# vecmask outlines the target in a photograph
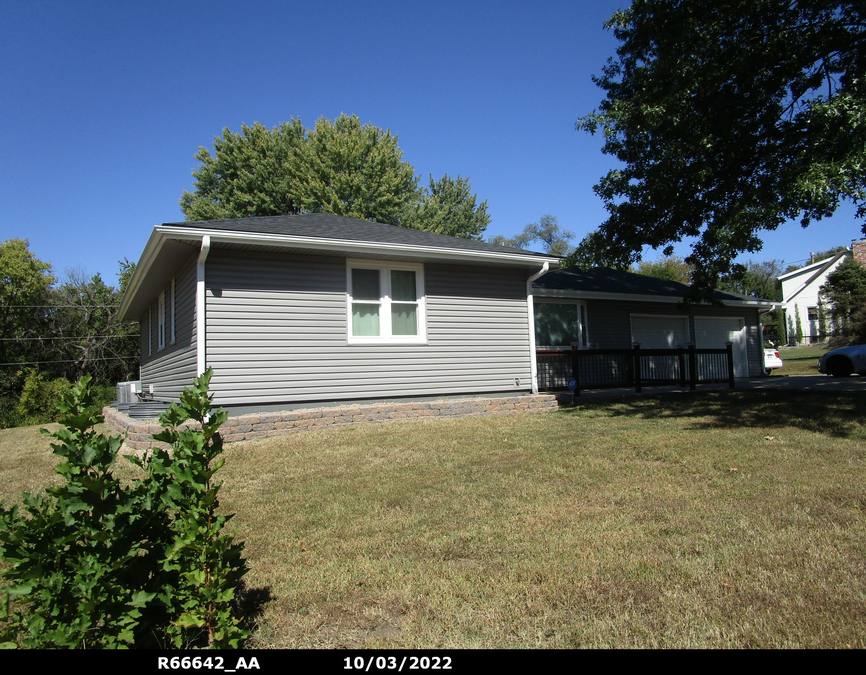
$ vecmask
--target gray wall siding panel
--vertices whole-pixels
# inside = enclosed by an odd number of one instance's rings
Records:
[[[427,344],[349,345],[347,335],[346,260],[336,257],[230,251],[214,249],[207,260],[207,362],[216,371],[212,385],[216,403],[290,402],[504,391],[527,391],[530,387],[529,337],[526,304],[526,270],[488,267],[468,267],[428,263],[424,265],[427,331]]]
[[[143,387],[147,390],[150,385],[154,386],[155,396],[163,398],[178,398],[184,387],[190,386],[196,374],[195,286],[196,280],[195,257],[192,257],[178,272],[175,278],[175,342],[171,344],[171,326],[168,318],[166,325],[166,347],[162,350],[158,350],[157,333],[158,329],[157,308],[157,300],[152,304],[153,324],[151,332],[152,352],[148,357],[146,336],[142,341],[142,354],[141,377]],[[166,286],[166,314],[170,315],[170,286]],[[143,329],[147,324],[148,316],[146,312],[141,322]]]
[[[630,318],[632,314],[684,316],[684,312],[677,309],[675,305],[664,303],[591,300],[586,300],[589,343],[590,348],[629,348],[631,344],[631,325]],[[694,316],[739,317],[745,319],[749,370],[749,376],[758,376],[763,374],[763,348],[760,337],[760,325],[757,310],[749,308],[702,306],[692,306],[690,315],[689,329],[694,336]]]

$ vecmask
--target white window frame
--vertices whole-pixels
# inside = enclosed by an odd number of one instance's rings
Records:
[[[347,344],[386,344],[390,345],[407,344],[427,344],[426,309],[426,300],[423,264],[419,264],[352,259],[347,259],[346,267],[347,291]],[[352,269],[365,269],[378,270],[380,282],[379,312],[379,336],[353,336],[352,308],[353,304]],[[391,316],[391,271],[415,271],[417,312],[417,335],[392,335]],[[372,304],[373,301],[358,300],[358,302]],[[406,304],[398,301],[397,304]]]
[[[157,350],[160,351],[165,349],[166,343],[166,314],[165,291],[163,290],[158,297],[157,306]]]
[[[566,298],[547,298],[536,296],[534,298],[534,305],[544,304],[575,305],[579,306],[578,325],[579,334],[578,337],[578,349],[590,349],[589,328],[589,322],[586,302],[582,300],[573,300]],[[571,349],[571,345],[546,345],[536,344],[536,349],[554,350],[559,349]],[[533,317],[533,330],[535,330],[535,317]],[[580,320],[582,315],[583,321]]]
[[[176,282],[175,278],[172,278],[170,289],[170,319],[171,323],[170,336],[170,344],[174,345],[176,341]]]

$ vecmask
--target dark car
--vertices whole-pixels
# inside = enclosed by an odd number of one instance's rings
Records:
[[[818,360],[818,372],[834,376],[846,377],[855,372],[862,376],[866,376],[866,345],[857,345],[829,351]]]

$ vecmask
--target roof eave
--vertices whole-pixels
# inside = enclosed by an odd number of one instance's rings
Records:
[[[324,251],[330,251],[350,253],[363,253],[378,252],[401,255],[409,257],[474,261],[490,260],[510,264],[533,267],[544,262],[551,262],[553,267],[558,267],[560,258],[538,254],[516,254],[508,252],[463,250],[442,247],[420,246],[401,244],[275,234],[239,232],[198,228],[193,231],[188,228],[163,225],[155,228],[162,234],[173,239],[192,241],[200,240],[203,235],[209,235],[212,243],[234,243],[281,247],[293,247]]]
[[[136,295],[147,272],[153,263],[162,245],[164,238],[158,227],[155,227],[150,236],[136,266],[135,270],[124,293],[119,310],[119,316],[121,321],[128,321],[135,320],[139,317],[127,317],[126,314],[128,312],[133,299]]]
[[[120,319],[127,321],[139,318],[126,316],[148,272],[158,257],[160,251],[167,240],[198,242],[206,235],[210,236],[211,243],[243,244],[287,248],[297,248],[350,254],[364,254],[377,253],[422,259],[483,263],[490,262],[534,268],[547,262],[552,270],[560,265],[560,258],[541,254],[519,254],[503,251],[465,250],[413,245],[274,234],[240,232],[202,228],[198,227],[194,229],[169,225],[155,226],[147,243],[122,301],[120,309]]]
[[[640,294],[620,293],[613,293],[597,291],[584,291],[560,289],[550,289],[534,288],[533,295],[540,297],[611,300],[677,304],[683,302],[683,297],[667,296],[656,296]],[[724,306],[737,307],[742,307],[771,310],[780,307],[781,303],[756,298],[752,300],[747,299],[739,300],[718,299]]]

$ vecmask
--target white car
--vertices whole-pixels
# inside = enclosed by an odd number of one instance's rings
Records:
[[[784,364],[777,350],[773,347],[764,349],[764,368],[767,375],[770,375],[772,370],[782,368]]]
[[[855,372],[862,376],[866,376],[866,345],[857,345],[829,351],[818,360],[818,372],[834,376],[846,377]]]

